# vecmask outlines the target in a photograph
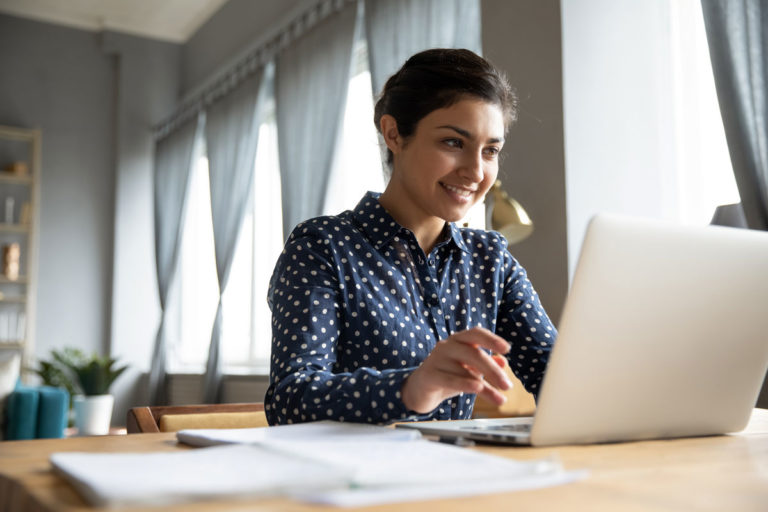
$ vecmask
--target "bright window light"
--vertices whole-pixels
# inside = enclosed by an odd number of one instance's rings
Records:
[[[384,182],[378,138],[373,121],[374,113],[373,97],[365,41],[362,37],[356,43],[343,122],[331,172],[330,179],[323,210],[325,215],[335,215],[355,207],[357,203],[367,191],[384,192]]]
[[[170,337],[169,370],[179,372],[202,372],[207,358],[212,328],[218,302],[218,285],[216,273],[210,198],[210,190],[207,157],[202,156],[197,159],[191,174],[180,249],[180,258],[177,277],[177,300],[172,301],[178,308],[175,314],[169,314],[177,320],[171,327],[174,333]]]
[[[671,22],[676,118],[676,154],[678,201],[678,220],[688,224],[707,224],[711,221],[715,208],[719,205],[739,202],[740,198],[730,160],[716,92],[700,1],[678,0],[670,3],[672,11]]]
[[[281,193],[274,101],[270,101],[265,110],[265,120],[259,128],[259,140],[254,169],[254,183],[250,204],[242,225],[228,285],[224,293],[223,362],[227,373],[266,373],[268,369],[271,340],[271,314],[266,300],[269,281],[275,263],[283,247]]]

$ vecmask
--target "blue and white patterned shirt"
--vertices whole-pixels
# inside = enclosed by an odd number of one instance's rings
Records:
[[[353,210],[338,215],[314,218],[298,225],[290,236],[277,263],[269,286],[268,299],[272,312],[272,345],[270,385],[265,397],[265,411],[271,425],[329,419],[340,421],[379,423],[408,420],[470,418],[476,395],[464,394],[446,400],[428,414],[418,414],[405,408],[399,393],[404,380],[421,364],[436,344],[453,333],[479,325],[510,341],[509,365],[528,391],[537,394],[556,333],[523,269],[507,250],[506,240],[496,232],[457,227],[447,222],[444,239],[426,256],[411,231],[399,225],[378,202],[379,194],[368,192]]]

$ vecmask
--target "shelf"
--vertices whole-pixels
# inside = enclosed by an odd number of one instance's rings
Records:
[[[26,301],[26,297],[24,296],[9,296],[7,297],[0,297],[0,303],[25,303]]]
[[[28,233],[30,227],[26,224],[16,224],[0,223],[0,232],[13,233]]]
[[[31,176],[27,175],[19,175],[11,173],[7,171],[0,171],[0,183],[5,184],[17,184],[30,185],[32,184],[32,180]]]
[[[36,277],[38,246],[40,193],[41,130],[0,126],[0,152],[2,156],[0,163],[0,248],[13,244],[20,249],[17,269],[24,272],[15,279],[9,279],[0,267],[0,331],[4,339],[0,339],[0,351],[19,351],[25,366],[33,359],[35,344],[35,327],[34,309],[36,293]],[[1,222],[7,220],[14,222]]]
[[[20,275],[17,279],[13,280],[9,279],[6,277],[2,275],[0,275],[0,285],[5,284],[27,284],[28,280],[27,276],[23,275]]]

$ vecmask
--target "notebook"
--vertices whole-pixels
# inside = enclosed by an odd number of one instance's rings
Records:
[[[427,435],[514,444],[550,445],[613,442],[647,439],[713,435],[742,430],[747,424],[768,367],[768,232],[710,226],[695,227],[601,214],[590,221],[539,397],[535,417],[463,420],[401,424],[397,427],[417,429]]]

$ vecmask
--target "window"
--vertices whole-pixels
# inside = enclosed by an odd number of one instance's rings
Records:
[[[266,84],[267,89],[254,170],[255,174],[251,201],[242,224],[228,284],[223,294],[222,357],[225,373],[267,373],[271,341],[271,315],[266,298],[271,273],[283,246],[281,199],[277,132],[273,95]],[[173,339],[178,340],[171,349],[171,371],[202,372],[205,366],[218,297],[210,207],[207,158],[200,156],[193,172],[182,241],[178,293],[179,310],[171,315],[176,318]],[[349,89],[340,139],[337,146],[324,212],[332,215],[354,207],[356,202],[367,190],[382,191],[384,187],[377,136],[373,124],[373,103],[364,40],[359,40],[355,49]]]
[[[225,371],[229,373],[267,373],[271,341],[271,314],[267,302],[267,290],[272,271],[283,245],[280,179],[274,101],[269,99],[264,109],[264,120],[260,127],[258,146],[255,161],[253,187],[249,206],[242,225],[228,285],[223,296],[223,311],[222,354]]]
[[[173,291],[175,297],[170,302],[172,310],[168,312],[169,321],[169,372],[201,372],[206,363],[214,318],[218,302],[218,285],[216,273],[207,158],[204,154],[197,158],[191,173],[180,248],[180,259]]]
[[[225,373],[268,373],[271,342],[271,315],[266,298],[272,271],[283,245],[280,179],[275,108],[269,72],[265,77],[263,115],[254,167],[254,185],[236,246],[228,283],[222,298],[222,360]],[[207,159],[204,154],[198,158],[191,177],[187,213],[183,228],[177,296],[177,311],[168,314],[176,320],[173,325],[170,371],[196,373],[204,371],[218,299]],[[358,38],[354,49],[347,102],[324,205],[324,214],[337,214],[353,207],[366,191],[383,191],[384,183],[378,138],[373,122],[373,100],[365,39]],[[484,226],[484,211],[481,203],[473,209],[465,221],[474,226]]]
[[[674,83],[675,87],[676,129],[676,166],[678,170],[678,220],[691,224],[709,224],[715,209],[719,205],[739,202],[740,198],[731,164],[717,98],[700,2],[676,1],[670,4]]]
[[[355,207],[358,200],[368,191],[382,192],[385,188],[381,162],[379,142],[373,121],[374,115],[374,107],[370,73],[368,68],[367,47],[364,38],[358,38],[354,47],[347,101],[323,210],[324,214],[333,215]]]

